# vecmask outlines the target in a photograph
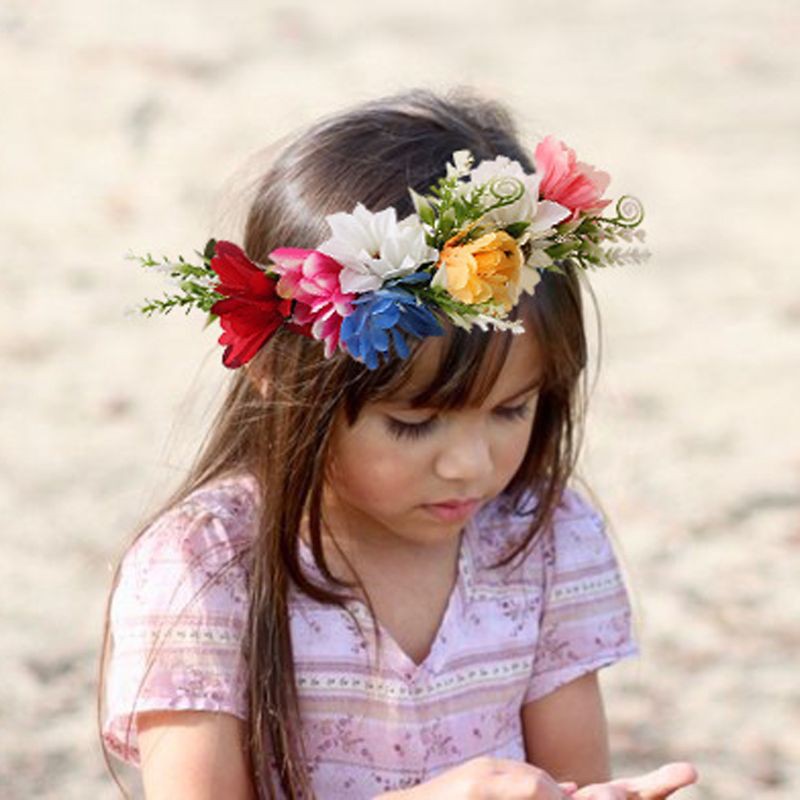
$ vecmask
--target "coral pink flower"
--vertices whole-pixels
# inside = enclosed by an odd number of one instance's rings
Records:
[[[237,368],[249,361],[282,324],[291,313],[291,301],[282,298],[276,291],[276,281],[268,276],[263,269],[253,263],[239,247],[231,242],[220,241],[215,244],[215,252],[210,265],[220,279],[214,290],[227,296],[210,307],[211,312],[219,317],[223,332],[218,342],[226,347],[222,361],[226,367]]]
[[[600,199],[610,181],[608,173],[596,170],[590,165],[576,161],[575,151],[552,136],[547,136],[537,146],[534,157],[538,173],[541,175],[540,188],[540,196],[565,206],[573,212],[571,219],[575,219],[582,212],[589,215],[596,215],[612,201]]]
[[[342,291],[340,282],[341,264],[330,256],[319,251],[294,248],[279,248],[268,254],[276,270],[281,276],[276,290],[281,296],[295,300],[293,320],[297,325],[309,327],[312,337],[325,343],[325,357],[329,358],[339,345],[342,319],[353,312],[352,301],[357,295]]]

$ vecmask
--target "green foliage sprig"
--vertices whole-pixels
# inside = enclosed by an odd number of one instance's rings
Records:
[[[480,219],[493,210],[514,203],[524,195],[525,188],[521,181],[509,176],[503,176],[467,190],[463,182],[464,174],[454,169],[450,174],[440,179],[430,189],[430,194],[423,196],[410,190],[417,214],[426,227],[426,241],[428,245],[440,251],[451,237],[458,232],[463,232],[462,243],[481,236],[484,229],[478,225]],[[529,222],[519,222],[508,233],[516,238],[522,235]]]
[[[146,298],[143,304],[135,309],[140,313],[149,317],[154,313],[169,314],[174,308],[183,308],[187,314],[195,307],[209,314],[212,306],[224,296],[213,289],[220,280],[210,265],[214,253],[215,239],[210,239],[202,252],[194,251],[200,260],[199,264],[190,263],[181,255],[175,261],[163,255],[159,260],[149,253],[143,256],[130,253],[126,258],[137,262],[141,267],[169,275],[174,285],[179,291],[171,293],[164,292],[163,298],[151,299]],[[212,314],[209,322],[214,321]]]
[[[636,247],[606,246],[608,242],[624,242],[645,241],[645,231],[638,228],[644,218],[644,210],[639,200],[627,195],[619,198],[616,205],[616,213],[614,217],[584,216],[577,220],[561,223],[555,226],[554,233],[548,240],[552,243],[543,249],[555,262],[568,259],[581,268],[587,270],[634,263],[639,264],[647,260],[650,254],[646,249]],[[558,269],[555,264],[549,269]]]

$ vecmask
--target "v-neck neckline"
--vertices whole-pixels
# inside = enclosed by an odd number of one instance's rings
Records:
[[[466,598],[470,568],[470,539],[473,520],[469,519],[461,530],[458,552],[456,576],[438,626],[427,653],[420,662],[416,662],[400,645],[392,634],[378,618],[373,621],[366,603],[357,597],[346,604],[360,622],[370,627],[376,624],[381,640],[384,644],[384,651],[381,656],[381,661],[394,669],[406,679],[412,680],[423,672],[436,673],[442,665],[444,645],[447,641],[446,636]],[[299,551],[301,558],[317,577],[325,580],[316,564],[309,544],[299,537]]]

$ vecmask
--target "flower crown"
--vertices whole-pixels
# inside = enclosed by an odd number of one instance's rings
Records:
[[[269,253],[269,265],[256,264],[233,242],[209,240],[197,266],[180,257],[177,261],[131,256],[143,266],[168,273],[179,291],[157,300],[147,300],[137,310],[144,314],[167,313],[176,307],[198,308],[221,321],[224,366],[235,369],[248,362],[281,326],[323,342],[326,359],[341,349],[373,370],[393,353],[404,359],[409,353],[408,339],[443,334],[437,311],[458,327],[523,331],[523,323],[507,318],[522,293],[532,293],[544,270],[563,272],[558,263],[568,259],[583,269],[642,262],[650,253],[635,246],[621,246],[619,242],[644,241],[643,208],[637,199],[624,195],[617,201],[615,217],[599,216],[611,200],[600,199],[611,177],[577,160],[574,151],[549,135],[535,149],[536,174],[527,174],[519,163],[503,156],[476,165],[467,150],[455,151],[444,176],[423,196],[409,189],[416,212],[400,221],[393,206],[374,213],[359,203],[352,212],[326,216],[331,235],[315,249],[279,248]]]

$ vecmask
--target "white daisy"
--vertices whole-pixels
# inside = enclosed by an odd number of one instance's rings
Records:
[[[455,177],[466,177],[469,173],[474,163],[474,158],[468,149],[455,151],[452,156],[452,162],[446,165],[446,174],[448,178]]]
[[[510,178],[520,182],[525,190],[521,198],[513,203],[496,209],[488,213],[484,219],[500,227],[505,227],[515,222],[526,221],[531,223],[527,231],[529,238],[537,238],[571,214],[570,210],[559,204],[548,200],[539,200],[540,175],[526,173],[519,163],[504,156],[499,156],[493,160],[481,162],[470,174],[470,183],[473,187],[498,179]]]
[[[387,280],[413,273],[423,262],[436,260],[439,253],[425,243],[425,231],[418,217],[412,215],[398,222],[395,209],[391,207],[376,213],[370,211],[360,202],[351,213],[340,212],[326,217],[332,235],[317,248],[338,261],[343,267],[339,277],[343,292],[361,293],[379,289]]]
[[[520,274],[520,279],[517,294],[513,301],[516,302],[521,294],[533,294],[536,287],[541,280],[541,276],[535,264],[529,260],[522,267]]]

